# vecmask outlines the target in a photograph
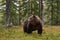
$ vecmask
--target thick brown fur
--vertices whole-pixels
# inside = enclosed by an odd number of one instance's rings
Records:
[[[30,34],[31,32],[32,34],[32,31],[38,30],[38,34],[42,34],[42,21],[41,20],[38,16],[32,15],[26,19],[23,26],[23,31]]]

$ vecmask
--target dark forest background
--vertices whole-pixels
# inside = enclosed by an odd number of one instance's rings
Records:
[[[43,21],[43,24],[46,25],[60,25],[60,0],[0,0],[0,24],[7,25],[5,26],[14,25],[15,26],[23,24],[24,21],[27,17],[28,19],[28,16],[32,13],[34,13],[34,15],[38,15]]]

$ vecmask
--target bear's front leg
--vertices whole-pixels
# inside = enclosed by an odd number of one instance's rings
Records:
[[[28,34],[32,33],[32,26],[29,25],[27,28],[27,32]]]
[[[42,34],[42,25],[38,25],[38,34]]]

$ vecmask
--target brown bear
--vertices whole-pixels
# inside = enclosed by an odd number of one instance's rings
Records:
[[[38,34],[42,34],[42,21],[41,20],[38,16],[32,15],[31,16],[27,18],[24,22],[23,29],[23,31],[30,34],[31,33],[33,33],[31,32],[37,30],[38,32]]]

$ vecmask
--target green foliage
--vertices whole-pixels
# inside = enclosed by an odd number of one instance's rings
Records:
[[[23,22],[23,20],[25,20],[26,18],[28,18],[29,15],[33,12],[35,13],[34,15],[38,15],[39,16],[40,14],[39,14],[39,10],[40,8],[39,8],[39,0],[20,0],[20,3],[19,2],[18,0],[11,0],[11,3],[10,3],[10,21],[15,25],[18,25],[19,24],[19,18],[21,20],[21,23]],[[43,4],[44,7],[43,7],[43,20],[44,20],[44,24],[49,24],[49,25],[60,25],[60,0],[45,0],[45,1],[43,0],[44,3]],[[0,6],[1,6],[0,13],[4,13],[2,14],[3,15],[3,18],[2,19],[3,19],[3,23],[5,21],[5,13],[6,13],[6,0],[3,0],[0,2]],[[19,4],[21,4],[19,5]],[[20,8],[20,9],[19,9]],[[20,12],[20,13],[19,13]]]
[[[17,10],[18,12],[17,5],[14,4],[15,2],[17,4],[17,0],[11,0],[10,7],[10,20],[13,24],[17,25],[18,24],[17,19],[18,21],[18,18],[17,15],[18,17]],[[7,7],[3,5],[6,5],[6,1],[4,0],[2,0],[0,3],[2,4],[0,4],[2,8],[0,9],[1,11],[0,12],[3,13],[4,13],[4,17],[5,19],[6,8]],[[4,6],[4,7],[3,8],[3,6]],[[15,22],[14,23],[14,21],[15,21]]]
[[[46,6],[44,7],[46,7],[44,13],[46,17],[47,18],[48,18],[48,19],[47,23],[53,25],[60,25],[57,23],[60,23],[60,22],[57,21],[60,19],[59,17],[60,13],[59,11],[60,9],[59,3],[60,5],[60,1],[58,0],[46,0],[45,4],[46,2]],[[46,16],[46,15],[47,15],[48,16]]]

